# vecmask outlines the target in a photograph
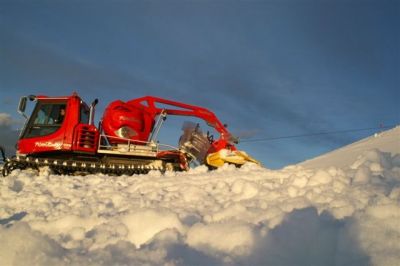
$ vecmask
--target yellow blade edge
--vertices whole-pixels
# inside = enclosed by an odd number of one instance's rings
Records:
[[[206,157],[206,161],[208,165],[215,167],[220,167],[224,165],[226,163],[234,164],[238,166],[242,165],[247,162],[251,162],[253,163],[260,164],[260,162],[256,160],[243,151],[229,151],[224,149],[217,152],[210,154]]]

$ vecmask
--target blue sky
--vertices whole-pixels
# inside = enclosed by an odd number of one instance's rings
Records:
[[[341,0],[225,1],[9,1],[2,0],[0,6],[0,113],[9,113],[15,121],[21,120],[15,110],[20,96],[30,94],[69,95],[75,90],[89,103],[96,97],[100,100],[98,117],[107,104],[116,99],[127,100],[145,95],[155,95],[206,107],[214,111],[222,121],[228,123],[231,131],[236,134],[253,138],[268,138],[317,132],[398,124],[400,120],[400,1]],[[301,161],[352,142],[373,133],[369,131],[270,141],[241,143],[239,147],[259,159],[268,167],[274,168]],[[167,131],[173,141],[179,137],[173,132]]]

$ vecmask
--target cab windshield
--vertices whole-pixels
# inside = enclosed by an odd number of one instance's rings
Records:
[[[28,126],[24,135],[25,138],[43,136],[53,133],[58,130],[61,126],[64,120],[66,112],[66,103],[41,103],[39,102],[33,112]]]

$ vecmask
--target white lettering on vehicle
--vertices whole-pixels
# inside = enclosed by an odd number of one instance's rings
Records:
[[[35,142],[35,147],[39,147],[42,148],[44,147],[49,148],[49,147],[57,149],[61,149],[62,145],[62,142],[52,142],[48,141],[46,142]]]

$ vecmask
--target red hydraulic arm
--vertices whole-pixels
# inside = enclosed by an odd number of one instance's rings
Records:
[[[141,108],[150,114],[151,119],[154,121],[155,117],[163,112],[169,115],[189,116],[193,117],[197,117],[203,120],[210,126],[220,133],[220,138],[212,142],[208,153],[215,152],[225,148],[228,148],[232,150],[236,150],[236,148],[233,144],[231,140],[232,136],[226,128],[220,121],[213,112],[205,108],[174,101],[152,96],[145,96],[140,98],[139,98],[128,101],[126,104]],[[183,108],[181,109],[174,109],[157,107],[156,103],[157,104],[162,104],[169,105],[173,107]]]
[[[223,124],[219,120],[214,113],[205,108],[165,99],[151,96],[146,96],[144,97],[138,98],[127,102],[128,105],[133,105],[137,107],[139,106],[151,114],[152,114],[153,118],[162,112],[164,112],[170,115],[191,116],[200,118],[207,122],[211,126],[215,128],[221,135],[221,139],[226,137],[231,135],[230,134]],[[162,108],[156,106],[156,103],[164,104],[173,106],[181,108],[186,110]]]
[[[156,116],[162,113],[169,115],[189,116],[199,118],[203,120],[210,126],[214,128],[220,135],[219,139],[212,142],[209,152],[217,151],[227,147],[232,150],[236,150],[232,140],[232,136],[223,124],[219,120],[214,113],[205,108],[165,99],[151,96],[146,96],[125,102],[119,101],[115,101],[108,106],[103,117],[103,127],[107,135],[112,135],[116,136],[121,132],[117,129],[124,129],[128,132],[126,137],[139,141],[146,141],[153,129]]]

